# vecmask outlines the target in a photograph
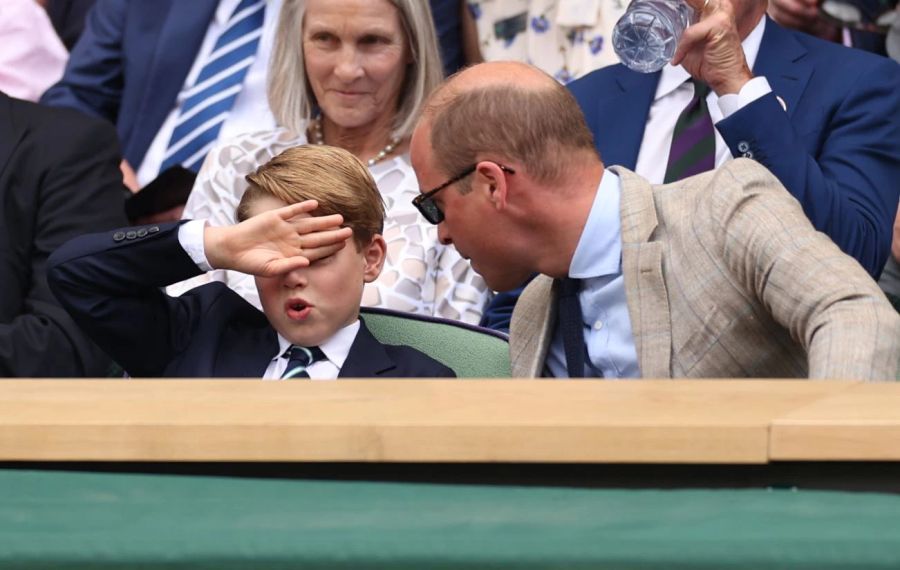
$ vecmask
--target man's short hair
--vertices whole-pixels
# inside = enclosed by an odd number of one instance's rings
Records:
[[[431,123],[431,143],[437,164],[449,176],[462,172],[486,156],[515,160],[524,165],[529,175],[542,184],[560,181],[572,159],[586,151],[596,154],[593,138],[578,104],[569,91],[552,80],[547,87],[534,88],[511,85],[477,86],[454,94],[452,84],[438,90],[426,110]],[[469,184],[464,179],[459,187],[461,193],[469,190]]]
[[[382,197],[368,169],[351,153],[340,148],[323,145],[303,145],[287,149],[245,177],[249,185],[237,208],[237,221],[243,221],[248,218],[253,201],[263,196],[272,196],[288,204],[292,204],[311,199],[318,201],[318,206],[313,215],[318,216],[334,214],[341,214],[344,219],[343,227],[351,227],[358,248],[364,248],[375,235],[382,233],[385,213]]]

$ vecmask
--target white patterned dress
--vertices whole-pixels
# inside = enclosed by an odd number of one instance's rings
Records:
[[[481,54],[485,61],[499,61],[510,60],[526,62],[539,68],[556,78],[560,83],[565,84],[604,66],[619,62],[612,46],[612,31],[617,21],[624,13],[630,0],[467,0],[468,8],[475,22]],[[580,21],[566,22],[567,18]]]
[[[491,293],[482,279],[452,246],[445,246],[438,241],[437,227],[427,222],[410,202],[419,194],[419,187],[407,153],[375,164],[370,170],[385,202],[386,216],[383,236],[388,244],[384,268],[378,280],[365,286],[362,305],[435,316],[477,324]],[[182,216],[189,219],[207,219],[212,226],[234,225],[236,208],[247,186],[245,176],[287,148],[308,143],[305,136],[296,135],[285,129],[247,134],[219,144],[209,153],[199,174]],[[178,294],[211,280],[222,281],[259,309],[260,304],[253,277],[239,272],[215,270],[168,288],[169,294]]]

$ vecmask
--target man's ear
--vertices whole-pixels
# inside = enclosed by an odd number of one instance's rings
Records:
[[[382,270],[386,256],[386,243],[382,235],[376,233],[368,244],[364,247],[363,254],[365,264],[364,279],[365,283],[371,283],[379,276]]]
[[[506,207],[508,196],[508,188],[506,176],[497,163],[490,161],[482,161],[476,165],[476,183],[482,185],[489,193],[489,199],[496,209],[502,209]]]

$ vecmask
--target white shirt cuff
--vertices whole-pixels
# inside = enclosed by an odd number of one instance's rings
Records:
[[[772,90],[767,79],[763,76],[753,78],[745,84],[737,94],[729,94],[723,95],[718,98],[717,103],[722,113],[723,119],[727,118],[745,106],[759,98],[771,92]]]
[[[192,220],[181,225],[178,230],[178,239],[181,246],[199,268],[204,271],[210,271],[213,269],[209,263],[205,254],[204,241],[204,230],[207,224],[206,220]]]

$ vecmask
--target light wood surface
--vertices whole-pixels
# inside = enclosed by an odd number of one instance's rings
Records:
[[[879,384],[858,384],[845,391],[823,397],[779,417],[773,423],[772,429],[771,460],[900,460],[900,386],[896,383]]]
[[[359,461],[510,462],[765,463],[770,459],[770,428],[777,419],[861,387],[849,382],[769,381],[611,381],[515,380],[443,381],[427,380],[343,380],[335,382],[267,382],[248,380],[13,380],[0,382],[0,460],[215,461]]]

